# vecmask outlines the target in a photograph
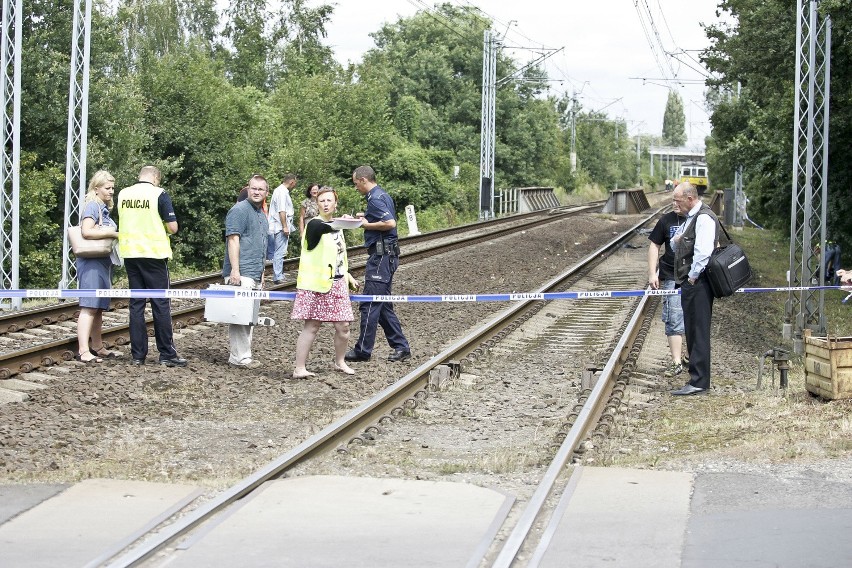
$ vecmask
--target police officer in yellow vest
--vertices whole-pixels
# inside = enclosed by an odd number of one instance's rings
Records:
[[[178,225],[170,197],[160,186],[161,172],[155,166],[146,166],[141,169],[137,183],[120,191],[117,200],[119,231],[119,253],[123,257],[130,289],[166,289],[170,287],[168,260],[173,257],[168,235],[177,233]],[[186,359],[179,357],[174,346],[169,298],[150,298],[154,323],[155,339],[159,354],[159,363],[171,367],[187,365]],[[131,298],[130,303],[130,332],[132,365],[144,365],[148,351],[148,338],[144,315],[146,298]]]

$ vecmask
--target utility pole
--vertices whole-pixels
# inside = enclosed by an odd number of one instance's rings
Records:
[[[77,280],[75,264],[70,255],[71,251],[67,235],[68,228],[74,224],[73,218],[79,216],[82,201],[86,191],[87,135],[88,117],[91,20],[92,0],[73,0],[74,5],[70,71],[66,165],[62,274],[59,288],[67,288]]]
[[[734,197],[733,201],[734,205],[733,225],[736,227],[742,227],[745,208],[745,197],[743,191],[743,166],[739,164],[735,172]],[[741,82],[737,81],[737,100],[739,100],[741,95]]]
[[[570,149],[570,156],[571,170],[572,174],[576,172],[577,159],[576,148],[576,110],[577,98],[576,89],[572,89],[572,100],[571,115],[570,134],[571,138]]]
[[[637,132],[636,137],[636,166],[637,184],[638,188],[642,186],[641,177],[641,172],[640,141],[641,137],[639,132]]]
[[[797,0],[796,58],[795,81],[794,136],[789,282],[790,288],[810,287],[819,273],[818,285],[824,285],[825,275],[819,266],[820,252],[825,251],[826,224],[831,36],[831,19],[827,16],[820,22],[817,0]],[[809,329],[820,335],[826,335],[826,323],[824,309],[824,290],[799,290],[790,292],[785,307],[785,321],[782,332],[785,339],[793,341],[794,351],[799,354],[804,352],[803,330]]]
[[[483,69],[482,92],[481,133],[480,177],[480,219],[486,219],[494,216],[494,191],[495,185],[494,165],[496,94],[496,89],[507,83],[525,71],[565,48],[547,49],[534,60],[499,80],[496,79],[497,57],[500,39],[489,29],[484,31],[483,42]]]
[[[733,226],[738,227],[742,227],[744,218],[745,206],[745,197],[743,191],[743,166],[739,165],[735,171],[734,198],[733,202],[734,206]]]
[[[19,229],[20,163],[21,72],[22,26],[22,0],[3,0],[2,11],[2,23],[0,65],[2,72],[0,79],[0,127],[2,131],[3,157],[0,161],[0,226],[2,226],[2,244],[0,248],[0,287],[7,290],[19,288]],[[4,306],[19,309],[22,305],[22,298],[12,298],[11,303]]]
[[[491,30],[484,30],[483,50],[482,103],[481,116],[481,144],[480,167],[480,194],[479,215],[480,219],[487,219],[493,217],[494,187],[494,162],[495,128],[496,82],[497,42],[493,36]]]

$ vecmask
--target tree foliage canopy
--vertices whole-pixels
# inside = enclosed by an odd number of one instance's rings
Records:
[[[707,27],[707,34],[712,44],[701,56],[713,76],[707,101],[713,109],[711,120],[713,131],[708,143],[708,161],[715,185],[732,180],[735,167],[743,166],[746,192],[749,198],[749,216],[764,225],[788,229],[792,203],[791,192],[794,116],[797,5],[781,0],[724,0],[719,3],[719,10],[730,15],[729,22]],[[852,47],[848,39],[852,33],[852,5],[846,0],[825,0],[819,3],[821,18],[831,17],[832,23],[828,183],[828,232],[830,237],[842,241],[846,250],[852,250],[852,204],[847,197],[852,165],[844,156],[852,136],[852,108],[847,104],[852,86]]]
[[[683,102],[681,96],[673,89],[669,91],[666,106],[664,113],[662,135],[664,144],[677,147],[685,144],[687,139],[685,125],[685,116]]]
[[[340,67],[324,41],[334,6],[298,0],[234,0],[219,14],[215,0],[122,0],[95,3],[93,13],[88,138],[87,176],[106,168],[116,177],[116,189],[132,184],[142,164],[156,164],[164,173],[163,184],[173,198],[181,230],[174,240],[176,262],[191,269],[214,270],[224,255],[221,236],[224,216],[252,173],[263,173],[275,187],[285,172],[296,172],[304,183],[317,182],[341,187],[341,211],[363,210],[363,199],[351,187],[350,175],[355,166],[370,163],[401,209],[410,203],[417,208],[421,228],[477,218],[483,32],[492,24],[474,11],[447,4],[383,26],[373,34],[376,44],[360,64]],[[23,37],[22,184],[28,193],[21,206],[26,236],[21,241],[24,286],[53,286],[58,281],[64,183],[62,173],[65,160],[72,14],[70,4],[25,0]],[[564,100],[549,95],[543,69],[520,65],[500,52],[496,71],[501,83],[496,95],[496,187],[560,184],[571,190],[579,179],[608,186],[635,180],[635,163],[624,126],[600,116],[579,126],[580,172],[569,170]]]

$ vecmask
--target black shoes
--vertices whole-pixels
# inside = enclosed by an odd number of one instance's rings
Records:
[[[158,364],[170,367],[184,367],[188,364],[187,360],[178,356],[173,357],[175,358],[165,359],[160,359]]]
[[[390,362],[399,362],[407,360],[411,358],[411,352],[407,350],[397,349],[390,354],[387,359]],[[361,354],[352,349],[345,354],[344,359],[347,362],[365,362],[370,360],[370,356]]]
[[[187,360],[178,356],[173,357],[175,358],[165,359],[160,359],[159,364],[164,366],[171,367],[184,367],[188,364]],[[146,364],[145,359],[139,359],[133,358],[131,362],[131,366],[142,366]]]
[[[401,362],[407,360],[411,358],[411,352],[400,349],[397,349],[390,354],[387,359],[390,362]]]
[[[692,395],[705,394],[707,391],[707,389],[696,387],[690,384],[686,384],[680,389],[673,391],[671,391],[671,395],[676,396],[688,396]]]
[[[353,348],[345,354],[344,359],[347,362],[365,362],[370,360],[370,355],[364,355],[357,353]]]

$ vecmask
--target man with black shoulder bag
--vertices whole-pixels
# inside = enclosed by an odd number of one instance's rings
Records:
[[[675,280],[681,291],[681,301],[684,318],[684,326],[689,355],[689,382],[681,388],[670,393],[676,396],[703,394],[710,389],[711,351],[711,324],[714,295],[705,269],[712,253],[719,240],[720,224],[715,214],[700,198],[695,187],[688,183],[681,183],[674,189],[673,200],[679,204],[679,210],[687,212],[687,217],[672,239],[672,247],[675,252]]]

